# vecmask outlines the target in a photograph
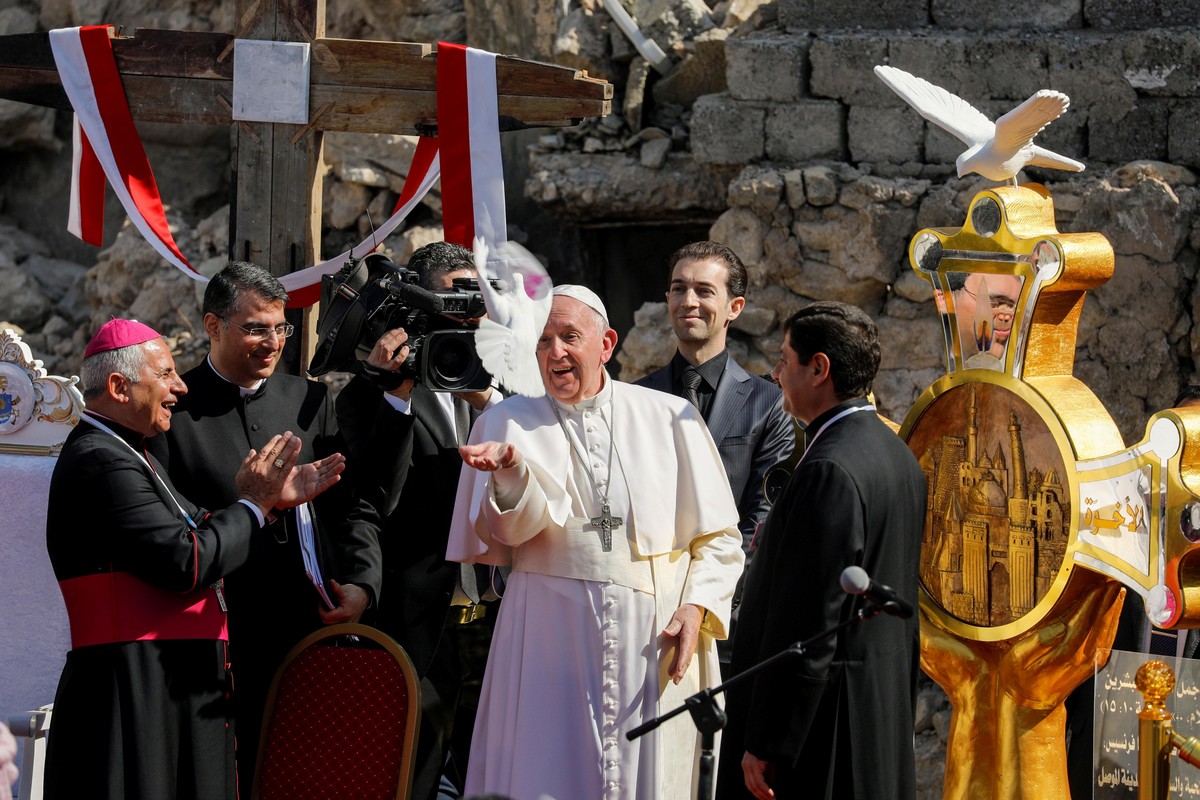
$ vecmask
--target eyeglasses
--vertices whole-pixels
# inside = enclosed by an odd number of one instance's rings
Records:
[[[282,339],[286,339],[292,335],[294,331],[294,325],[287,323],[281,323],[273,328],[263,327],[246,328],[233,322],[226,318],[221,318],[228,324],[240,329],[248,335],[260,341],[265,341],[273,334]]]

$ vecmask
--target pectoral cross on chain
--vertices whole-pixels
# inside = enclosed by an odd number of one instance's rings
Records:
[[[602,548],[603,552],[612,552],[612,531],[621,527],[623,523],[623,518],[612,516],[609,504],[604,502],[601,506],[601,515],[590,518],[590,524],[599,529]]]

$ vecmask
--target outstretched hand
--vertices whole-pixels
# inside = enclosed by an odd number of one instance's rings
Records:
[[[340,475],[345,469],[345,457],[338,452],[327,457],[308,464],[298,465],[292,468],[282,488],[276,507],[282,509],[290,508],[308,502],[339,481]]]
[[[459,452],[465,463],[472,468],[482,471],[492,471],[514,467],[521,463],[522,457],[515,445],[501,442],[492,441],[460,446]]]

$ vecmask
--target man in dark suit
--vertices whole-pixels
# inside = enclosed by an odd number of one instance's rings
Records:
[[[732,665],[737,672],[852,617],[860,600],[840,589],[842,569],[854,564],[916,606],[919,557],[926,498],[924,474],[907,446],[880,419],[866,398],[881,360],[876,325],[861,309],[841,303],[819,302],[803,308],[786,321],[780,360],[772,373],[783,390],[785,411],[808,425],[808,447],[763,526],[756,557],[747,577],[741,622]],[[917,619],[884,616],[850,627],[813,645],[804,655],[778,665],[736,688],[729,698],[730,734],[722,746],[721,797],[756,797],[852,799],[912,798],[915,794],[913,731],[919,646]]]
[[[292,327],[284,318],[286,291],[271,273],[247,262],[232,262],[211,280],[204,294],[203,323],[211,344],[206,360],[183,376],[191,391],[177,406],[171,430],[151,443],[175,484],[188,487],[191,498],[206,507],[219,507],[234,501],[232,478],[244,453],[284,430],[291,430],[302,440],[301,464],[345,449],[337,425],[333,401],[324,384],[275,371]],[[315,502],[278,516],[245,565],[227,578],[231,657],[237,685],[238,771],[242,791],[250,791],[263,712],[271,680],[290,648],[322,624],[356,621],[377,598],[380,589],[379,516],[370,504],[357,499],[352,466],[348,466],[346,480]],[[307,573],[300,542],[312,533],[330,603],[325,604]]]
[[[703,241],[686,245],[671,256],[668,263],[672,275],[666,295],[671,325],[678,339],[678,349],[670,364],[640,379],[635,383],[689,399],[698,407],[718,447],[740,515],[739,527],[747,555],[756,528],[770,508],[763,494],[763,477],[769,469],[788,457],[796,443],[792,421],[782,409],[780,388],[761,377],[751,375],[730,357],[726,346],[729,327],[744,308],[748,273],[739,257],[723,243]]]
[[[383,391],[409,354],[407,333],[400,327],[379,337],[367,363],[376,380],[359,374],[343,389],[338,401],[338,416],[354,456],[364,463],[375,492],[372,498],[386,516],[382,534],[384,589],[376,624],[399,641],[412,659],[422,682],[422,722],[412,796],[418,800],[461,795],[475,714],[494,621],[496,592],[489,570],[445,561],[447,542],[462,459],[458,452],[476,415],[503,397],[498,390],[454,395],[433,391],[409,378]],[[471,251],[460,246],[438,241],[415,251],[407,267],[420,274],[423,289],[450,290],[455,279],[477,277]]]
[[[679,342],[677,352],[668,365],[638,380],[638,384],[689,399],[699,409],[717,446],[737,505],[747,569],[752,561],[751,543],[770,506],[765,497],[763,485],[766,472],[790,455],[795,445],[794,424],[782,409],[780,389],[769,381],[749,373],[730,357],[726,346],[729,328],[744,308],[748,274],[739,256],[724,244],[702,240],[681,247],[669,258],[670,282],[666,295],[670,322]],[[732,625],[729,638],[716,644],[723,671],[727,671],[740,613],[741,583],[733,600]]]

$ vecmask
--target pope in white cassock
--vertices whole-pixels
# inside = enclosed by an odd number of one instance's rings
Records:
[[[466,447],[448,550],[449,560],[513,566],[491,645],[469,762],[466,794],[499,793],[517,800],[592,800],[602,798],[684,798],[694,794],[700,739],[688,715],[680,715],[631,743],[624,733],[721,680],[713,640],[726,637],[731,599],[743,562],[737,512],[717,449],[696,408],[679,397],[612,380],[604,369],[618,340],[600,298],[583,286],[557,285],[549,317],[536,349],[547,397],[510,397],[478,418]]]

